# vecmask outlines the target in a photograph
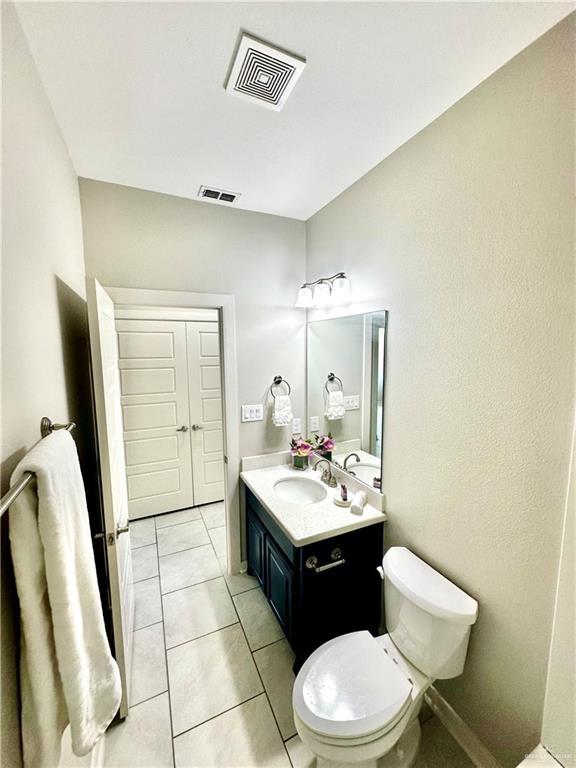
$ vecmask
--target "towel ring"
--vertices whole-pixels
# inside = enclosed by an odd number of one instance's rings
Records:
[[[288,389],[287,395],[291,395],[291,388],[290,384],[279,375],[276,375],[273,380],[273,382],[270,388],[270,393],[275,400],[276,396],[273,390],[274,386],[279,386],[281,383],[285,384]]]
[[[340,386],[340,391],[343,391],[343,383],[341,379],[331,372],[328,375],[327,380],[325,384],[325,389],[328,394],[331,391],[338,391],[336,390],[330,390],[328,386],[329,383],[338,382]]]

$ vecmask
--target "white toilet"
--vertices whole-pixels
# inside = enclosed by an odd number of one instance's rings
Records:
[[[338,637],[324,644],[311,654],[298,673],[293,690],[293,706],[296,728],[302,740],[317,757],[317,768],[335,768],[352,764],[366,768],[407,768],[414,763],[420,740],[419,712],[425,691],[435,680],[456,677],[463,671],[471,626],[476,621],[478,608],[477,602],[406,548],[393,546],[383,558],[385,589],[385,611],[388,634],[375,638],[367,631],[355,632]]]

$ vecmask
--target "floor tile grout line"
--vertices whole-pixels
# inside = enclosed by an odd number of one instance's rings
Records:
[[[192,547],[188,547],[182,550],[176,551],[178,552],[168,553],[163,555],[159,555],[159,559],[160,558],[168,557],[174,554],[180,554],[184,552],[188,551],[192,549],[197,549],[208,546],[212,546],[212,544],[211,539],[209,542],[204,544],[198,545]]]
[[[222,715],[228,713],[261,696],[265,695],[265,691],[260,691],[259,693],[255,694],[236,704],[194,725],[179,733],[175,736],[173,736],[173,740],[174,740],[186,734],[211,721],[216,719]]]
[[[273,707],[261,674],[255,659],[254,656],[254,652],[251,648],[239,614],[228,584],[226,583],[231,598],[237,615],[239,620],[241,630],[243,634],[250,653],[252,657],[252,661],[255,668],[267,700],[270,711],[271,712],[281,740],[290,763],[291,764],[290,758],[284,742],[282,738],[282,733]]]
[[[141,627],[133,627],[133,633],[138,632],[142,630],[147,629],[158,624],[163,624],[163,620],[159,620],[143,626]]]
[[[173,554],[179,554],[186,551],[193,549],[197,549],[204,546],[211,542],[206,543],[198,544],[191,546],[187,546],[182,549],[177,550],[161,554],[158,549],[158,553],[159,557],[165,557],[169,556]]]
[[[168,688],[165,689],[155,694],[135,703],[135,704],[129,706],[129,709],[133,708],[131,707],[136,707],[153,699],[164,694],[169,694],[168,689]]]
[[[229,624],[227,624],[215,630],[213,630],[189,639],[166,648],[166,653],[187,644],[194,642],[199,639],[207,637],[234,626],[240,622],[236,621]]]
[[[180,591],[204,584],[208,582],[218,580],[216,579],[223,578],[226,582],[226,576],[222,573],[218,576],[212,577],[199,582],[195,582],[191,584],[174,589],[164,593],[161,592],[161,598],[165,595],[173,594]],[[259,585],[254,586],[237,593],[233,595],[230,591],[228,584],[227,583],[228,590],[233,600],[233,598],[250,591],[254,591],[256,589],[260,589]],[[149,577],[149,579],[159,577]]]
[[[160,573],[160,567],[157,540],[157,530],[155,527],[156,535],[156,543],[158,570],[160,593],[160,600],[162,620],[162,628],[164,651],[164,659],[166,675],[166,681],[168,696],[168,703],[170,723],[170,730],[172,758],[172,764],[173,768],[176,768],[174,741],[174,733],[172,709],[172,701],[170,685],[170,681],[166,643],[166,632],[164,620],[164,612],[161,588]]]

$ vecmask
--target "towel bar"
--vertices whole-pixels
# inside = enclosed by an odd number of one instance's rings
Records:
[[[10,506],[20,493],[25,489],[35,476],[33,472],[25,472],[22,477],[17,483],[10,487],[6,494],[0,499],[0,518]],[[70,432],[76,426],[74,422],[66,424],[53,423],[48,417],[42,417],[40,428],[42,438],[48,436],[51,432],[61,429],[65,429]]]

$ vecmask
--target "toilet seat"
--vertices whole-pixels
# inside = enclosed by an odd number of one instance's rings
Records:
[[[324,743],[350,745],[369,742],[380,737],[394,727],[410,707],[413,684],[369,632],[361,631],[340,636],[326,643],[311,654],[299,672],[293,689],[293,705],[298,719]]]

